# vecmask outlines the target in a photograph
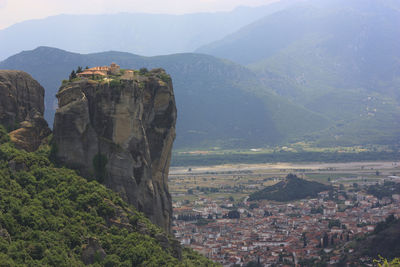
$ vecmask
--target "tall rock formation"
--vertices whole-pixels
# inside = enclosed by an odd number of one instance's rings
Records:
[[[22,148],[28,151],[34,151],[43,143],[45,139],[50,133],[47,123],[43,118],[44,108],[44,88],[28,74],[22,71],[4,70],[0,70],[0,124],[4,125],[9,130],[15,130],[9,134],[11,139],[17,147]]]
[[[121,195],[127,202],[132,204],[147,215],[152,221],[170,233],[172,209],[171,199],[168,189],[168,175],[172,146],[175,136],[175,126],[177,113],[171,79],[162,69],[154,69],[142,76],[137,72],[126,71],[130,74],[107,81],[82,80],[68,83],[61,87],[57,95],[59,106],[56,112],[54,123],[54,145],[57,160],[68,166],[79,170],[81,175],[92,179],[96,179]]]

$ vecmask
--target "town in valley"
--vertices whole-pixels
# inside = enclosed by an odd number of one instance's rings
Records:
[[[351,242],[358,237],[374,231],[376,224],[391,216],[400,218],[400,194],[396,191],[383,196],[372,193],[368,189],[378,185],[397,186],[400,182],[400,162],[370,162],[368,163],[287,164],[229,165],[212,167],[172,168],[170,174],[170,190],[173,198],[174,216],[173,232],[183,245],[190,247],[224,266],[244,265],[250,262],[255,262],[267,266],[297,265],[311,263],[322,260],[330,264],[340,263],[342,253],[352,254]],[[320,192],[316,197],[284,202],[269,201],[265,200],[249,201],[249,194],[283,180],[288,173],[295,173],[301,178],[332,185],[333,190]],[[373,259],[364,258],[367,263]]]

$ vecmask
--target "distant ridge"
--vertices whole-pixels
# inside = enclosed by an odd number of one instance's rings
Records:
[[[30,20],[15,24],[0,31],[0,61],[24,50],[34,49],[39,46],[51,46],[82,53],[90,53],[101,51],[118,50],[151,56],[184,52],[191,52],[200,46],[219,39],[226,35],[231,33],[263,16],[273,13],[293,3],[293,0],[288,0],[268,5],[256,7],[239,7],[229,12],[198,13],[179,15],[135,13],[127,13],[96,15],[57,15],[42,19]]]
[[[85,55],[48,47],[40,47],[31,51],[25,51],[11,57],[0,63],[0,69],[12,69],[23,70],[29,73],[42,84],[46,91],[45,97],[46,109],[45,116],[51,126],[54,112],[57,104],[55,96],[62,80],[67,78],[71,71],[79,66],[85,67],[102,66],[115,62],[123,68],[134,69],[139,69],[144,67],[149,69],[162,67],[170,74],[173,82],[178,114],[175,148],[183,148],[238,147],[264,146],[268,144],[274,144],[323,129],[328,125],[328,121],[322,117],[276,95],[258,80],[255,74],[243,66],[207,55],[189,53],[152,57],[144,57],[128,53],[112,51]]]

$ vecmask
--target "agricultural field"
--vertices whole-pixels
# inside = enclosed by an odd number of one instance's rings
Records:
[[[340,186],[350,187],[356,183],[360,185],[370,185],[400,175],[400,163],[392,161],[383,161],[381,162],[361,162],[339,163],[281,163],[259,164],[228,164],[215,166],[171,167],[169,178],[169,189],[174,202],[193,202],[200,199],[206,198],[216,200],[222,203],[230,199],[233,203],[242,201],[250,194],[267,186],[272,185],[280,181],[290,173],[294,173],[299,177],[307,180]]]
[[[358,162],[391,161],[400,160],[400,151],[398,147],[394,147],[379,145],[370,146],[332,147],[319,147],[306,143],[300,142],[284,146],[280,146],[265,148],[237,149],[228,150],[215,147],[205,150],[173,150],[171,166],[175,167],[186,166],[207,166],[237,164],[261,164],[287,162],[297,163],[324,162],[332,163],[349,162]]]

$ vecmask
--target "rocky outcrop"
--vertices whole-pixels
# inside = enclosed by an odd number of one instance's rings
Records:
[[[27,151],[34,151],[41,145],[47,143],[47,137],[51,134],[51,130],[47,127],[49,126],[41,114],[37,114],[28,121],[24,121],[20,123],[20,128],[9,133],[10,139],[14,144],[18,148],[23,149]]]
[[[46,122],[43,117],[44,109],[44,88],[28,74],[22,71],[0,70],[0,124],[4,125],[9,130],[15,130],[10,133],[11,141],[18,147],[30,151],[36,150],[46,139],[51,132]]]
[[[83,246],[82,253],[82,257],[81,255],[82,261],[87,265],[93,264],[97,261],[95,260],[99,261],[103,260],[106,256],[106,254],[103,248],[102,248],[97,240],[93,238],[89,238],[88,243],[88,244]]]
[[[144,75],[140,75],[136,72],[130,76],[106,82],[83,80],[69,83],[61,87],[57,95],[59,103],[54,122],[54,145],[57,161],[80,171],[81,175],[91,179],[96,179],[120,194],[127,202],[132,204],[147,215],[152,222],[160,226],[168,232],[171,232],[171,218],[172,212],[171,199],[168,189],[168,175],[172,145],[175,137],[176,109],[172,84],[168,75],[161,68],[149,72]]]
[[[0,70],[0,123],[6,126],[17,126],[17,124],[23,121],[28,121],[35,113],[43,114],[44,110],[44,88],[28,74],[22,71]]]

